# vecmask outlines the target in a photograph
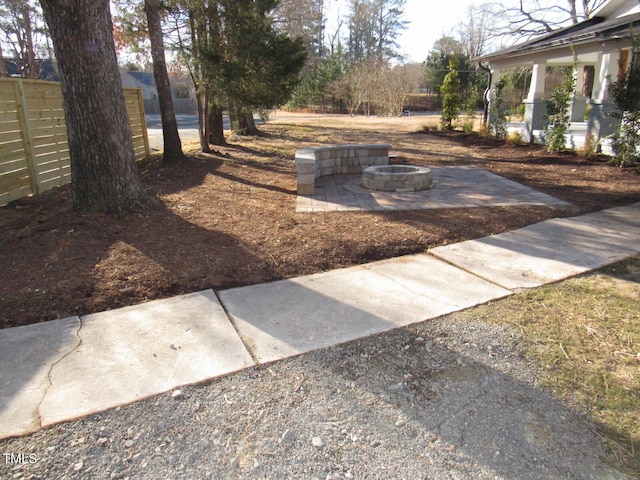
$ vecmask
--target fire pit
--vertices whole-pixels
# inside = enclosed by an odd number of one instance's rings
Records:
[[[364,170],[362,178],[362,183],[365,188],[375,191],[392,192],[409,192],[425,190],[432,188],[433,184],[432,174],[429,168],[413,166],[386,165],[382,166],[374,166],[368,167]]]

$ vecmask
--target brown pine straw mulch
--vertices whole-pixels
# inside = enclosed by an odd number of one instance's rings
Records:
[[[0,208],[0,326],[4,328],[96,312],[210,288],[217,290],[276,280],[420,252],[428,248],[507,231],[555,217],[570,216],[640,201],[640,176],[637,169],[622,169],[608,165],[605,158],[586,159],[574,153],[549,154],[543,147],[510,145],[498,140],[460,132],[421,132],[421,118],[384,120],[291,116],[262,125],[263,137],[230,137],[230,144],[207,156],[192,148],[187,163],[174,168],[161,168],[157,155],[140,166],[146,186],[164,202],[164,211],[120,216],[73,214],[68,185]],[[296,213],[294,152],[311,144],[391,143],[400,163],[427,165],[473,164],[571,203],[573,207],[505,207],[376,212]]]

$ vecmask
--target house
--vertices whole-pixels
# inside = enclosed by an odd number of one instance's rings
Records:
[[[120,71],[123,87],[141,88],[146,113],[151,114],[159,114],[160,110],[158,97],[158,93],[155,81],[154,74],[150,72],[140,72],[132,71],[128,72]],[[172,92],[172,98],[174,106],[174,110],[176,114],[193,114],[197,113],[197,105],[195,95],[195,89],[191,82],[179,77],[170,77],[170,81]]]
[[[606,114],[614,109],[608,97],[609,82],[618,80],[626,71],[633,55],[633,37],[640,37],[640,0],[609,0],[593,13],[590,19],[479,58],[474,59],[491,72],[491,89],[500,77],[500,71],[506,68],[529,65],[532,69],[531,81],[527,97],[523,101],[525,107],[524,122],[508,125],[509,132],[518,132],[525,141],[543,143],[546,112],[545,93],[545,78],[548,66],[573,66],[576,87],[571,107],[571,125],[566,137],[568,146],[572,148],[582,148],[587,138],[596,142],[603,153],[612,154],[607,137],[615,131],[615,121]]]
[[[57,70],[52,60],[48,59],[36,59],[37,79],[51,81],[60,81]],[[5,71],[9,77],[21,77],[25,75],[25,65],[23,61],[12,59],[4,59]]]
[[[123,87],[140,88],[142,92],[142,96],[143,100],[158,99],[158,94],[153,73],[147,72],[138,72],[134,71],[128,72],[120,71]]]

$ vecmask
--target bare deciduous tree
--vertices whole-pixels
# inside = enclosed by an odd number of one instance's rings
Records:
[[[325,54],[324,37],[325,29],[324,0],[281,0],[274,11],[274,26],[280,31],[292,38],[300,37],[304,39],[310,61],[320,58]]]
[[[30,78],[37,78],[39,73],[36,62],[36,46],[40,43],[46,43],[46,31],[38,4],[31,1],[19,0],[0,0],[0,41],[9,47],[9,51],[16,62],[22,76]]]
[[[352,116],[362,107],[366,116],[374,112],[379,116],[398,116],[402,114],[403,108],[408,95],[417,91],[423,72],[421,66],[409,65],[391,67],[386,63],[373,61],[356,64],[348,72],[332,84],[332,92],[344,103],[348,111]]]
[[[362,104],[362,96],[363,90],[360,83],[362,78],[356,70],[357,69],[351,69],[331,83],[330,88],[331,93],[339,100],[343,103],[349,114],[353,116],[358,112]]]
[[[456,30],[457,35],[457,39],[462,47],[462,53],[471,58],[476,58],[487,52],[493,27],[494,19],[487,9],[473,5],[468,8],[466,19],[458,23]],[[451,52],[455,54],[460,52]]]
[[[495,18],[500,20],[494,31],[494,36],[507,35],[521,37],[530,37],[550,32],[564,26],[577,23],[591,17],[592,13],[607,0],[503,0],[499,2],[485,4],[481,7],[492,14]]]

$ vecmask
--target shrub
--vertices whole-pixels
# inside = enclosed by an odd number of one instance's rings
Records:
[[[573,69],[567,71],[564,81],[562,82],[551,91],[549,98],[545,99],[547,110],[547,124],[545,128],[545,136],[548,150],[552,152],[556,152],[564,150],[566,145],[565,133],[569,130],[570,120],[570,105],[573,95],[575,82],[573,74]]]
[[[453,120],[457,119],[462,106],[462,102],[460,94],[461,82],[457,70],[457,63],[454,55],[449,62],[449,72],[445,77],[444,81],[441,87],[441,91],[443,94],[443,101],[441,121],[441,125],[444,130],[452,130],[454,127]]]
[[[463,123],[462,126],[464,132],[467,133],[472,133],[474,129],[475,122],[474,118],[466,118]]]
[[[591,158],[597,154],[597,147],[598,147],[596,138],[592,134],[588,134],[585,138],[584,146],[580,149],[578,153],[585,158]]]
[[[437,131],[438,129],[438,124],[434,122],[430,122],[422,125],[422,131],[424,132],[428,132]]]
[[[612,145],[614,153],[614,157],[611,162],[619,166],[626,166],[639,162],[640,140],[640,52],[639,46],[634,46],[631,64],[628,70],[618,82],[612,82],[609,88],[609,95],[617,110],[610,115],[620,120],[618,128],[612,137],[613,139]]]
[[[490,106],[490,119],[489,132],[492,136],[503,139],[507,137],[507,110],[506,105],[502,96],[502,92],[506,84],[505,78],[501,78],[492,89],[492,95],[493,97]]]
[[[509,134],[508,134],[506,138],[506,142],[509,144],[516,145],[522,145],[525,143],[520,132],[514,132]]]

